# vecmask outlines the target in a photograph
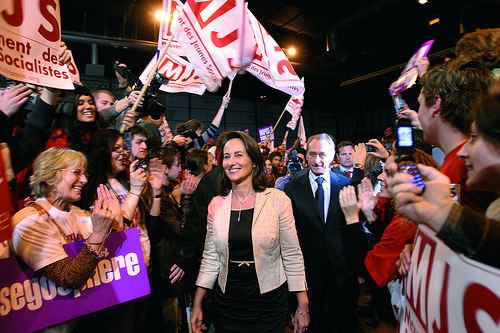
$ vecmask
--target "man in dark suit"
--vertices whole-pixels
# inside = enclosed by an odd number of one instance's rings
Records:
[[[310,170],[306,173],[298,176],[285,185],[285,192],[292,202],[297,231],[304,258],[308,289],[310,316],[310,332],[354,332],[357,326],[356,306],[359,289],[356,268],[349,266],[353,262],[360,262],[352,257],[362,255],[358,253],[346,253],[343,246],[344,242],[363,242],[351,236],[362,234],[349,232],[338,199],[339,191],[350,182],[350,178],[331,172],[330,166],[335,154],[335,145],[329,134],[318,134],[309,138],[307,145],[307,159]]]

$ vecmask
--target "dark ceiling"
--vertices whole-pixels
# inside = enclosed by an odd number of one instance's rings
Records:
[[[355,101],[369,105],[380,103],[375,96],[383,94],[385,103],[388,85],[398,77],[403,65],[422,43],[430,39],[436,40],[431,51],[431,62],[440,62],[464,33],[473,31],[477,28],[499,27],[500,0],[430,0],[422,6],[417,0],[365,0],[347,1],[249,0],[248,7],[283,49],[295,47],[298,54],[289,58],[298,74],[306,77],[306,95],[309,105],[324,107],[333,101],[345,107],[350,104],[349,100],[362,94],[371,97]],[[136,40],[156,41],[158,26],[153,17],[153,12],[161,6],[161,0],[82,0],[78,1],[61,1],[63,40],[65,34],[95,35]],[[115,45],[115,47],[99,47],[99,63],[107,65],[118,59],[127,63],[132,70],[140,73],[152,56],[151,49],[125,48]],[[281,101],[288,97],[251,78],[244,78],[234,93],[243,97],[270,96]],[[90,46],[68,42],[75,54],[77,63],[82,69],[90,60]],[[381,70],[378,74],[354,83],[349,81]],[[440,22],[429,26],[429,21],[439,17]],[[111,66],[106,66],[106,74],[111,75]]]

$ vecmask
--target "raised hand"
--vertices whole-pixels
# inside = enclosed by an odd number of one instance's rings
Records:
[[[359,216],[360,206],[357,200],[355,190],[353,186],[347,186],[342,189],[339,194],[339,201],[340,205],[345,217],[347,224],[351,224],[359,222]]]
[[[140,91],[138,90],[133,90],[129,95],[127,99],[127,102],[129,106],[133,106],[136,102],[138,99],[140,95]],[[144,98],[145,97],[142,97],[138,105],[138,107],[142,107],[143,106]]]
[[[226,109],[229,103],[231,98],[230,97],[228,93],[226,93],[223,97],[223,99],[220,107],[225,109],[225,107]]]
[[[192,140],[191,138],[187,138],[181,135],[178,135],[174,136],[173,140],[179,147],[183,147],[188,145]]]
[[[103,240],[106,236],[110,228],[113,221],[113,216],[112,212],[109,207],[111,203],[105,202],[109,199],[105,198],[105,190],[103,189],[104,185],[101,184],[97,190],[97,198],[94,203],[91,218],[93,226],[92,237],[96,238],[89,241],[93,243],[97,243]]]
[[[400,112],[399,112],[396,114],[398,118],[406,118],[410,119],[412,127],[420,127],[421,125],[418,117],[418,113],[417,112],[406,107],[405,109]]]
[[[13,115],[27,102],[32,91],[29,87],[23,84],[19,84],[12,87],[7,90],[0,91],[0,109],[7,117],[11,117]]]
[[[376,218],[373,211],[375,206],[378,202],[378,198],[373,195],[373,186],[370,180],[365,177],[358,186],[358,203],[361,210],[369,222],[373,222]]]
[[[149,161],[149,183],[152,189],[155,196],[161,193],[162,186],[165,182],[166,178],[165,172],[166,168],[161,159],[154,158]]]
[[[118,229],[118,230],[123,228],[123,220],[120,203],[114,192],[105,185],[101,184],[97,190],[97,198],[102,199],[103,203],[103,208],[110,211],[113,218],[113,228]]]
[[[61,41],[60,44],[60,48],[58,53],[58,57],[59,63],[64,64],[69,63],[71,60],[71,52],[67,47],[63,41]]]
[[[121,76],[118,71],[115,70],[115,75],[118,81],[119,87],[121,89],[123,89],[127,87],[128,83],[128,78]],[[114,62],[117,64],[121,67],[127,68],[126,64],[123,64],[117,61]]]
[[[147,172],[142,168],[140,168],[136,169],[136,166],[139,161],[140,160],[134,160],[130,166],[130,191],[134,190],[136,192],[142,193],[143,188],[144,189],[147,179]]]
[[[427,224],[436,231],[439,231],[454,204],[451,198],[450,181],[448,177],[432,167],[421,165],[417,166],[424,180],[426,188],[422,194],[422,188],[412,184],[413,176],[405,173],[399,172],[392,178],[389,186],[394,195],[396,208],[400,214],[415,222]],[[397,165],[394,163],[389,166],[392,172],[397,171]]]
[[[423,57],[416,62],[416,65],[419,77],[422,77],[427,71],[430,65],[430,62],[428,58],[427,57]]]
[[[373,152],[367,152],[367,154],[381,159],[381,160],[385,160],[390,156],[389,152],[388,152],[380,141],[376,139],[370,139],[366,145],[374,147],[377,150]]]
[[[363,167],[365,164],[367,155],[365,143],[359,143],[359,144],[353,147],[352,156],[353,163],[358,163],[362,165]]]
[[[180,191],[182,195],[187,194],[193,194],[196,189],[198,184],[195,176],[194,176],[187,171],[189,170],[184,170],[183,175],[183,180],[180,186]]]

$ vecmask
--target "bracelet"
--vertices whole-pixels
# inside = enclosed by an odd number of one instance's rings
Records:
[[[132,192],[130,192],[128,193],[136,196],[139,198],[141,197],[139,195]]]
[[[303,313],[299,310],[297,308],[296,312],[304,317],[305,317],[305,315],[309,314],[309,311]]]
[[[154,198],[157,199],[161,199],[161,192],[160,194],[154,195]]]
[[[88,240],[92,235],[94,233],[91,233],[89,237],[85,240],[85,243],[89,245],[99,245],[103,243],[110,234],[112,232],[112,228],[111,227],[108,233],[103,239],[101,242],[93,243],[88,242]]]
[[[90,254],[92,256],[94,260],[98,260],[105,257],[109,255],[109,251],[105,247],[101,248],[99,252],[95,251],[95,250],[90,248],[88,244],[86,244],[86,247]]]

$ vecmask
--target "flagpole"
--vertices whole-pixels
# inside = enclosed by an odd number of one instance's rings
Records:
[[[162,50],[152,70],[148,76],[146,81],[144,84],[136,101],[132,107],[127,113],[124,117],[130,116],[135,118],[136,114],[136,110],[148,87],[154,77],[159,66],[166,52],[170,45],[174,35],[171,35],[168,40],[166,45]],[[122,123],[120,129],[120,133],[124,133],[126,125]]]
[[[230,96],[232,88],[234,78],[232,79],[231,79],[229,84],[228,89],[226,93],[227,96]]]
[[[266,146],[269,143],[270,139],[276,128],[283,116],[286,110],[286,105],[282,112],[276,123],[273,128],[271,132],[266,139],[264,143]]]

